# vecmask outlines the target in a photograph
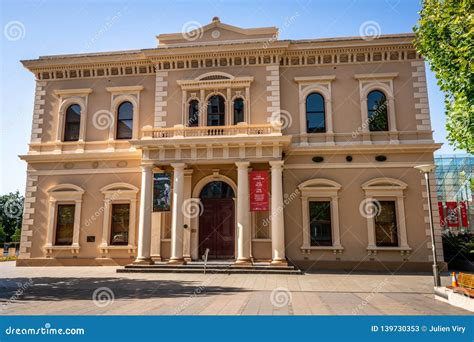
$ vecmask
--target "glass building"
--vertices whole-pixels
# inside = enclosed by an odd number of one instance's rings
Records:
[[[445,155],[436,155],[435,160],[436,168],[435,172],[439,213],[442,227],[446,229],[457,231],[474,230],[473,219],[474,209],[473,196],[474,176],[473,178],[474,162],[474,156],[469,154],[449,154]]]

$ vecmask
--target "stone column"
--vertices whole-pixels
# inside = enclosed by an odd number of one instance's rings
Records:
[[[282,176],[282,171],[283,161],[270,161],[271,169],[271,226],[272,248],[272,265],[287,265],[285,254],[284,219],[284,212]]]
[[[150,256],[151,250],[151,228],[152,206],[153,175],[152,169],[154,165],[142,165],[141,168],[142,172],[140,204],[139,221],[138,250],[137,258],[134,263],[141,264],[154,264]]]
[[[173,196],[172,207],[171,243],[171,256],[169,262],[171,264],[185,264],[183,253],[184,227],[184,217],[182,209],[184,198],[184,173],[185,163],[175,163],[171,165],[174,170]]]
[[[250,164],[249,162],[236,162],[238,170],[237,199],[237,256],[235,264],[238,265],[247,265],[251,264],[250,250],[251,240],[250,204],[249,201],[249,181],[248,168]]]

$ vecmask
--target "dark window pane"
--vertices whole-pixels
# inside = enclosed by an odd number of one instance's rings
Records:
[[[243,122],[244,120],[244,103],[243,99],[239,98],[235,100],[234,101],[234,125],[240,122]]]
[[[111,234],[110,239],[111,240],[110,245],[128,245],[129,224],[130,210],[130,204],[112,204]]]
[[[123,103],[118,107],[117,120],[117,126],[116,139],[132,139],[133,123],[133,105],[128,101]]]
[[[206,185],[202,190],[199,197],[205,199],[234,198],[234,192],[232,188],[227,183],[219,181],[214,181],[216,182],[211,182]]]
[[[320,133],[326,131],[325,120],[325,108],[324,99],[322,95],[318,93],[311,93],[306,99],[306,115],[307,133]]]
[[[199,103],[197,100],[193,100],[189,102],[188,122],[188,126],[191,127],[195,127],[199,125]]]
[[[225,125],[225,102],[223,97],[219,95],[214,95],[209,99],[208,103],[207,126],[221,126]]]
[[[78,104],[74,104],[69,106],[66,112],[64,132],[64,141],[76,141],[79,139],[80,123],[81,108]]]
[[[331,209],[329,201],[318,201],[316,202],[309,202],[310,220],[310,226],[311,246],[332,246],[331,217]]]
[[[376,90],[369,93],[367,97],[368,114],[369,126],[369,131],[388,131],[388,124],[387,103],[385,95],[380,91]]]
[[[397,224],[396,217],[396,206],[394,201],[380,201],[380,209],[378,213],[375,217],[375,223],[376,245],[379,246],[398,246]]]
[[[56,228],[55,245],[72,245],[73,239],[74,222],[75,204],[69,204],[67,205],[58,205],[57,209]]]

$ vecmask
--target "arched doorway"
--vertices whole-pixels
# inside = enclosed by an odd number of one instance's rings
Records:
[[[221,181],[212,181],[205,186],[201,191],[199,196],[202,204],[202,212],[199,218],[199,255],[203,255],[206,249],[209,248],[209,258],[222,259],[230,259],[234,258],[235,234],[235,228],[234,191],[230,185]]]

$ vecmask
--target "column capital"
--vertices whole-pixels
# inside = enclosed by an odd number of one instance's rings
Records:
[[[143,164],[141,165],[140,166],[141,170],[144,172],[148,171],[152,171],[152,170],[154,166],[153,164]]]
[[[279,168],[283,167],[284,161],[282,160],[277,160],[273,161],[269,161],[270,166],[273,168]]]
[[[250,162],[246,161],[238,161],[240,162],[235,162],[235,165],[239,168],[248,168],[250,166]]]
[[[175,169],[184,169],[186,166],[186,164],[184,163],[171,163],[171,166]]]

